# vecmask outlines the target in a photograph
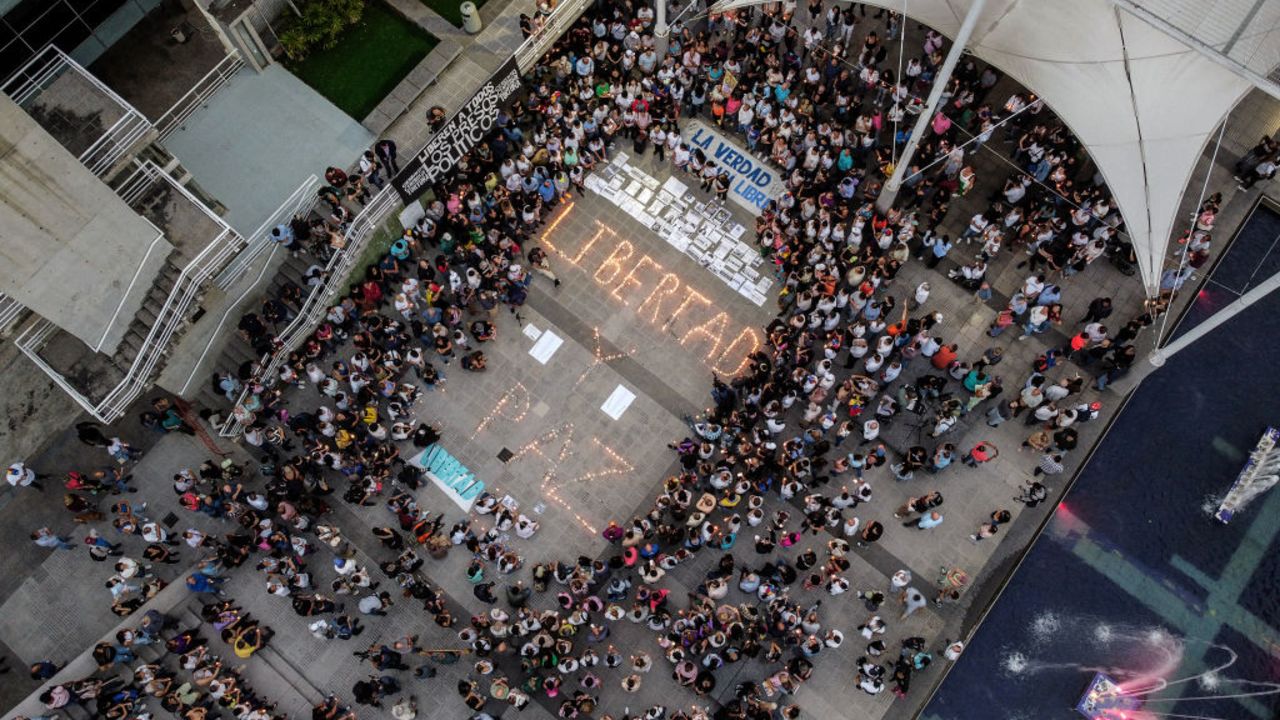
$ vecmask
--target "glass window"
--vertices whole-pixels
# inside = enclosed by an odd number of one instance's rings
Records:
[[[79,12],[81,17],[90,27],[95,28],[108,18],[113,13],[125,4],[126,0],[71,0],[72,4]]]
[[[0,47],[0,78],[8,78],[31,59],[34,53],[19,39]]]
[[[64,0],[22,0],[16,6],[4,15],[5,20],[14,31],[21,32],[56,5],[65,7]]]
[[[17,38],[17,34],[6,22],[0,21],[0,48],[3,48],[13,41]]]
[[[75,24],[84,25],[79,20],[73,10],[61,0],[59,0],[48,7],[48,11],[38,17],[25,27],[19,30],[27,42],[31,47],[39,49],[48,44],[70,25]]]
[[[60,33],[53,39],[53,43],[60,49],[69,54],[73,52],[86,39],[91,36],[90,27],[79,21],[70,24]]]

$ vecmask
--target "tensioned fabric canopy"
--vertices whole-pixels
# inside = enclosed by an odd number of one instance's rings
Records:
[[[1197,161],[1220,122],[1251,86],[1249,81],[1106,0],[987,0],[967,48],[1035,93],[1062,119],[1087,149],[1100,170],[1125,221],[1125,229],[1135,247],[1142,278],[1149,296],[1156,294],[1171,233],[1182,230],[1177,216],[1180,200]],[[907,16],[953,38],[974,0],[869,0],[868,4],[905,12]],[[723,0],[710,8],[714,12],[760,3],[759,0]]]

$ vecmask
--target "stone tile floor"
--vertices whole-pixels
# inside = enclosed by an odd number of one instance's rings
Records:
[[[527,509],[543,503],[542,531],[530,541],[515,541],[531,563],[552,556],[603,553],[605,544],[585,528],[645,508],[660,477],[671,471],[672,457],[663,445],[683,432],[680,416],[706,405],[709,340],[679,342],[691,326],[646,312],[631,305],[648,297],[630,285],[612,295],[617,279],[599,266],[605,256],[587,254],[576,265],[561,257],[553,261],[566,285],[556,292],[539,279],[518,325],[504,316],[500,339],[485,349],[495,360],[483,376],[452,370],[447,388],[419,402],[420,413],[445,425],[445,445],[492,484],[516,496]],[[1001,446],[1003,457],[977,471],[961,467],[902,485],[882,471],[870,475],[876,496],[863,518],[885,519],[906,496],[937,487],[947,495],[945,525],[926,534],[892,525],[881,543],[861,551],[849,574],[854,588],[887,587],[887,577],[899,568],[911,568],[921,586],[934,581],[940,568],[961,567],[982,587],[1002,576],[1016,552],[1027,543],[1047,508],[1024,512],[995,540],[973,545],[965,537],[993,507],[1020,508],[1008,499],[1034,466],[1034,457],[1015,452],[1027,429],[1014,421],[992,430],[973,417],[949,435],[961,447],[985,438]],[[87,648],[115,622],[97,585],[108,573],[83,557],[27,549],[11,554],[0,613],[0,651],[16,665],[54,651]],[[270,695],[276,688],[284,711],[305,713],[318,688],[343,693],[368,670],[348,654],[363,643],[420,629],[424,645],[444,647],[455,641],[404,600],[354,643],[317,644],[285,604],[264,595],[261,576],[249,568],[232,575],[230,591],[279,632],[271,650],[246,670],[256,686]],[[769,315],[739,299],[706,272],[598,197],[574,198],[575,207],[551,236],[552,243],[578,249],[595,233],[597,218],[633,246],[635,259],[645,256],[680,278],[682,292],[694,289],[741,326],[759,326]],[[945,313],[944,336],[959,342],[968,359],[997,343],[1008,352],[1000,370],[1007,383],[1018,383],[1041,348],[1066,341],[1060,332],[1017,344],[1011,332],[993,340],[983,334],[998,302],[982,307],[938,273],[913,264],[904,271],[895,291],[904,296],[923,278],[934,286],[928,309]],[[862,650],[853,635],[833,657],[823,656],[797,700],[815,717],[909,717],[922,697],[903,703],[854,691],[852,662]],[[1141,284],[1100,263],[1065,283],[1068,318],[1078,317],[1089,298],[1105,293],[1117,299],[1117,319],[1136,310]],[[958,605],[927,608],[904,622],[890,622],[890,641],[913,633],[932,638],[934,645],[973,624],[978,586]],[[161,508],[171,470],[207,456],[205,448],[175,437],[138,467],[146,482],[141,494]],[[477,76],[501,58],[476,46],[476,58],[466,57],[418,99],[419,111],[439,102],[449,108],[466,97]],[[466,717],[452,687],[469,669],[461,663],[442,669],[436,680],[406,682],[428,717]],[[23,541],[28,525],[58,522],[42,496],[5,494],[0,499],[10,548]],[[947,225],[954,235],[1009,169],[994,142],[977,161],[981,185],[955,208]],[[661,701],[680,705],[694,697],[671,689],[660,663],[634,698],[606,690],[603,710],[616,713]],[[555,468],[531,451],[505,465],[495,458],[501,448],[517,451],[571,422],[574,441]],[[467,559],[456,553],[426,568],[452,595],[457,613],[480,610],[460,573]],[[382,508],[344,509],[338,515],[367,562],[381,556],[362,529],[387,519]],[[545,367],[530,361],[524,323],[555,332],[567,340]],[[824,621],[848,631],[866,618],[851,595],[824,602]],[[991,275],[1000,303],[1022,280],[1016,256],[1005,255],[993,263]],[[506,50],[520,1],[501,7],[499,21],[477,44]],[[617,422],[599,412],[599,404],[618,383],[636,392],[636,401]],[[676,593],[695,587],[709,560],[701,558],[678,568],[664,580]],[[411,147],[427,134],[420,112],[412,112],[389,131],[403,147]],[[655,647],[648,631],[624,622],[609,640],[624,648]],[[632,470],[599,478],[601,455],[593,437],[618,452]],[[573,494],[568,507],[542,500],[547,470]],[[1068,475],[1103,429],[1101,421],[1082,427],[1081,447],[1068,466]],[[1135,377],[1100,395],[1111,414]],[[435,488],[423,489],[422,502],[460,515]],[[911,440],[909,427],[886,430],[887,445],[898,450]],[[526,395],[529,409],[484,420],[506,396],[510,407],[522,407]],[[4,682],[6,706],[35,684]],[[558,436],[537,446],[559,458]],[[720,692],[732,690],[731,667],[721,677]],[[524,716],[554,716],[536,704]],[[940,674],[932,668],[915,682],[928,683]],[[54,454],[42,468],[63,471]],[[199,523],[181,513],[177,528]],[[631,354],[594,363],[619,352]]]

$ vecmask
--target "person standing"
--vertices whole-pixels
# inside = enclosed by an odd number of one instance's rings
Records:
[[[375,147],[375,151],[379,159],[392,175],[399,172],[400,167],[397,160],[397,145],[392,139],[383,139],[378,142]]]
[[[973,447],[967,454],[962,457],[962,462],[971,468],[976,468],[981,464],[985,463],[995,458],[997,454],[995,446],[989,442],[984,440],[977,443]]]
[[[1126,374],[1136,359],[1136,349],[1131,345],[1116,346],[1112,345],[1104,356],[1103,371],[1094,378],[1094,386],[1100,391],[1104,389],[1110,384]]]
[[[949,236],[949,235],[936,236],[936,235],[925,241],[929,251],[925,266],[931,269],[936,268],[943,258],[950,252],[954,245]]]
[[[1011,513],[1003,508],[992,512],[989,521],[981,524],[977,532],[969,536],[972,542],[978,542],[983,539],[991,537],[997,533],[1000,525],[1007,523],[1011,520]]]
[[[1106,296],[1093,299],[1088,306],[1088,310],[1085,316],[1080,320],[1080,324],[1084,324],[1102,321],[1111,315],[1112,311],[1112,302],[1111,298]]]
[[[59,536],[47,527],[41,527],[30,534],[32,541],[37,545],[41,547],[51,549],[74,550],[76,546],[71,543],[67,537]]]
[[[9,466],[6,475],[6,479],[9,484],[15,488],[22,487],[34,487],[36,490],[43,491],[44,487],[38,480],[48,478],[47,474],[38,473],[22,462],[16,462]]]
[[[134,448],[128,443],[117,437],[112,437],[106,451],[120,464],[123,465],[131,461],[136,461],[142,457],[143,452]]]
[[[1234,177],[1237,181],[1241,182],[1253,172],[1254,168],[1266,159],[1273,156],[1280,149],[1280,145],[1271,136],[1264,136],[1251,150],[1237,161],[1234,167]]]
[[[97,423],[86,421],[79,423],[75,426],[77,431],[78,439],[87,445],[95,447],[105,447],[109,445],[110,441],[102,432]]]
[[[1037,477],[1042,475],[1047,476],[1061,474],[1064,469],[1061,455],[1046,453],[1041,458],[1038,465],[1033,472],[1033,476]]]
[[[921,516],[918,520],[914,520],[903,523],[903,527],[914,527],[920,530],[926,530],[935,528],[939,526],[943,523],[944,517],[941,513],[935,510],[926,515]]]
[[[900,599],[904,606],[900,619],[904,619],[916,611],[926,606],[928,602],[924,594],[912,586],[908,586],[902,592]]]
[[[902,593],[910,584],[913,578],[912,573],[906,568],[897,570],[890,579],[890,592],[898,594]]]
[[[1259,180],[1270,179],[1275,176],[1278,166],[1275,156],[1268,156],[1263,159],[1249,171],[1238,186],[1242,190],[1250,190]]]
[[[380,189],[385,185],[385,180],[381,174],[382,164],[373,151],[366,150],[359,159],[358,166],[360,170],[360,174],[368,181]]]

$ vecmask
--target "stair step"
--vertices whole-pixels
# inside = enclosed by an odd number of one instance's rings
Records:
[[[287,278],[297,284],[304,284],[304,279],[306,276],[307,271],[310,266],[309,264],[300,264],[296,265],[290,264],[286,264],[281,267],[277,277],[282,277]]]
[[[144,304],[135,316],[135,324],[140,323],[144,325],[148,328],[154,324],[159,315],[159,310],[153,310]]]
[[[297,268],[304,271],[313,261],[309,254],[304,253],[294,254],[289,252],[282,266]]]
[[[166,260],[160,271],[159,276],[169,281],[170,284],[177,280],[181,273],[181,269],[170,261]]]
[[[235,370],[242,364],[247,361],[255,361],[261,359],[249,347],[244,344],[236,341],[228,350],[225,356],[230,362],[230,369]]]
[[[146,319],[141,312],[130,322],[126,334],[135,334],[145,338],[150,331],[154,324],[154,317],[150,320]]]

